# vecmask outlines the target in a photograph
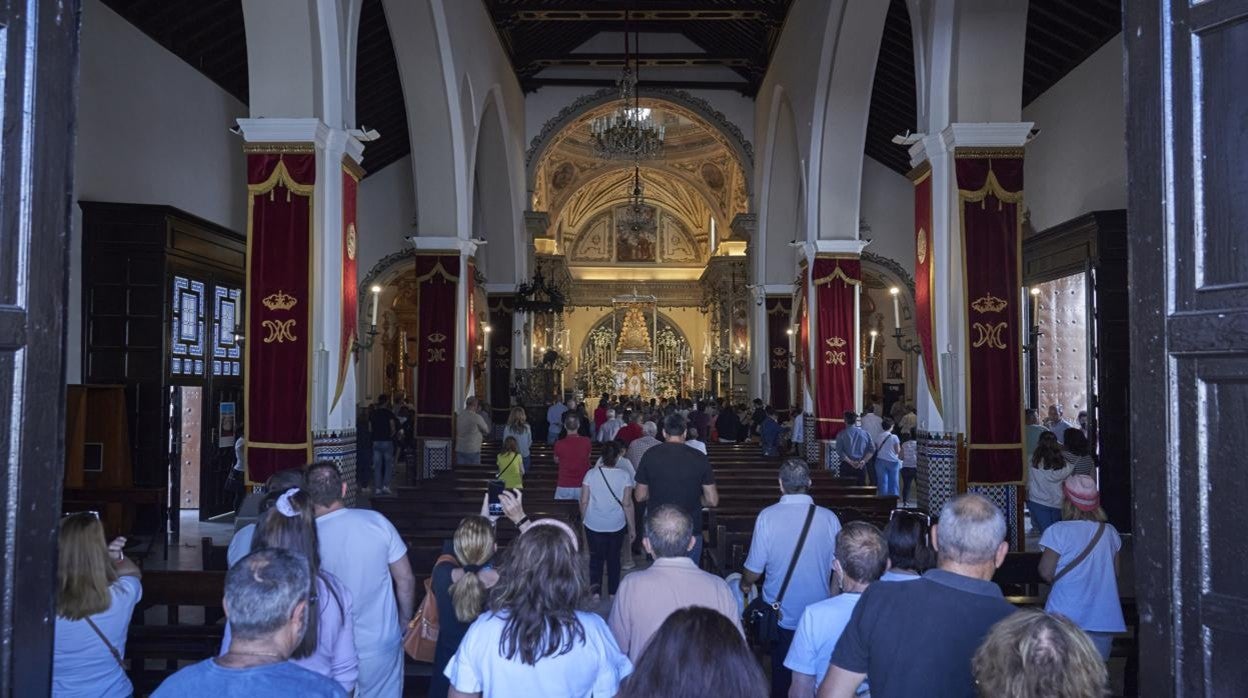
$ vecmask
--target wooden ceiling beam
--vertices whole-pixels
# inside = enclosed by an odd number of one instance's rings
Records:
[[[736,91],[747,96],[752,96],[757,90],[755,85],[746,81],[707,81],[685,80],[643,80],[638,84],[644,98],[644,90],[649,87],[653,88],[693,90],[713,90]],[[534,91],[543,87],[569,86],[574,87],[615,87],[617,82],[613,79],[569,78],[549,78],[532,77],[521,79],[522,88],[526,91]]]
[[[643,52],[633,59],[644,68],[713,66],[748,67],[755,63],[755,58],[738,55],[718,55],[710,53],[651,53]],[[555,67],[608,68],[619,70],[624,66],[627,56],[622,53],[571,53],[569,54],[527,57],[526,67],[541,69]]]

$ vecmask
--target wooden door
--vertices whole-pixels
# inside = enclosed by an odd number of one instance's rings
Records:
[[[1140,618],[1140,683],[1152,695],[1199,696],[1242,695],[1248,683],[1248,537],[1248,510],[1241,501],[1248,479],[1242,456],[1248,451],[1248,239],[1248,95],[1243,74],[1248,63],[1248,0],[1130,0],[1125,3],[1124,32],[1126,52],[1131,306],[1131,426],[1136,534],[1134,555]]]
[[[199,494],[200,520],[207,520],[234,511],[233,495],[225,493],[225,484],[235,460],[234,442],[242,423],[243,385],[236,380],[214,378],[210,385],[204,407],[207,411],[203,416]]]
[[[64,461],[64,307],[68,257],[69,201],[72,190],[72,155],[80,8],[78,0],[59,2],[0,2],[0,121],[0,339],[0,493],[0,534],[5,552],[0,558],[0,696],[48,695],[50,689],[56,585],[56,544]]]
[[[179,454],[180,484],[178,498],[178,508],[198,510],[200,506],[200,497],[203,437],[203,388],[196,386],[182,386],[176,389],[180,392],[179,409],[180,413]]]

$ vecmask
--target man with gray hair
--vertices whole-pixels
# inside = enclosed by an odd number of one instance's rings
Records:
[[[687,555],[696,543],[692,519],[676,505],[666,504],[654,508],[646,519],[643,547],[656,560],[648,569],[625,576],[615,597],[609,618],[609,625],[621,649],[635,664],[656,631],[672,612],[690,606],[706,606],[727,616],[740,631],[739,607],[731,589],[723,579],[699,569]]]
[[[865,678],[869,680],[873,698],[922,695],[975,697],[976,693],[970,659],[993,625],[1015,611],[991,579],[1008,551],[1005,516],[992,502],[977,494],[963,494],[946,502],[930,535],[937,554],[937,566],[915,582],[872,584],[863,594],[831,657],[832,666],[819,690],[818,698],[851,698]],[[905,632],[891,631],[903,627]]]
[[[246,556],[230,569],[225,578],[224,606],[231,632],[231,642],[226,653],[182,669],[165,680],[152,695],[159,698],[176,696],[289,695],[336,697],[347,695],[335,681],[287,661],[303,639],[309,608],[310,573],[307,559],[299,554],[280,549],[265,549]]]
[[[742,593],[748,597],[758,579],[765,576],[761,596],[769,604],[780,603],[779,638],[769,647],[772,667],[771,692],[772,698],[784,698],[789,692],[791,671],[783,665],[800,619],[808,605],[829,598],[829,583],[835,557],[835,541],[842,527],[839,519],[831,510],[816,506],[808,492],[811,482],[809,468],[803,460],[792,458],[783,461],[779,471],[780,502],[761,511],[756,521],[740,585]]]
[[[479,400],[473,396],[466,399],[465,408],[456,417],[456,435],[455,446],[456,464],[480,465],[483,439],[489,435],[489,428],[480,412]]]
[[[647,421],[642,426],[642,436],[631,441],[628,446],[626,451],[625,456],[635,467],[639,467],[643,456],[651,448],[662,443],[657,437],[658,431],[657,425],[651,421]]]

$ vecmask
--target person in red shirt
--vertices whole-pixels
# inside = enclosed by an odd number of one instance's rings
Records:
[[[610,397],[608,393],[603,393],[593,415],[594,425],[594,433],[597,433],[607,419],[607,412],[610,402]]]
[[[616,435],[616,440],[621,441],[627,447],[634,439],[639,438],[643,435],[643,430],[641,424],[641,414],[633,411],[625,415],[624,420],[627,424],[620,428]]]
[[[577,433],[580,425],[580,418],[572,413],[564,417],[565,436],[554,444],[553,452],[554,460],[558,468],[558,477],[554,500],[580,500],[582,483],[585,475],[589,469],[592,444],[590,439]]]

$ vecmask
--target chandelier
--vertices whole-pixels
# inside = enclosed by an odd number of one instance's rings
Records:
[[[645,204],[644,191],[640,176],[639,166],[635,164],[633,186],[632,192],[624,211],[623,222],[625,229],[632,233],[651,235],[657,231],[657,223],[653,211]]]
[[[539,266],[532,281],[521,284],[517,291],[514,307],[515,311],[540,314],[558,314],[563,312],[565,300],[563,293],[553,284],[546,281]]]
[[[621,105],[610,114],[594,118],[590,125],[595,155],[601,159],[652,159],[660,154],[664,145],[665,127],[657,123],[650,108],[640,108],[637,88],[639,65],[635,46],[631,53],[629,47],[628,14],[626,10],[624,67],[617,83]],[[635,34],[632,39],[636,42],[637,38]]]

